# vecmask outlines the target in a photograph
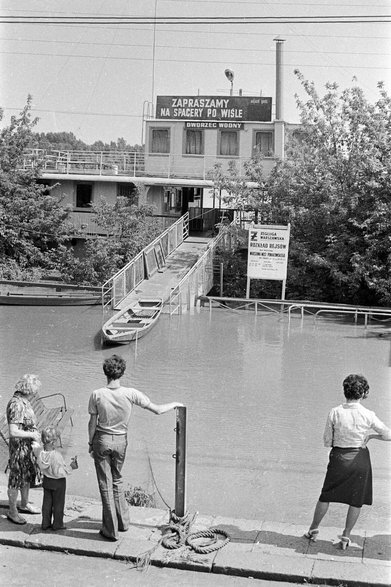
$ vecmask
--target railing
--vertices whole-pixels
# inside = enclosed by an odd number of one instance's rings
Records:
[[[129,295],[143,280],[149,278],[160,269],[164,266],[166,257],[178,247],[187,237],[189,233],[189,220],[187,212],[146,247],[133,259],[113,276],[102,285],[102,303],[103,309],[110,307],[113,309],[117,307],[123,299]]]
[[[391,308],[359,306],[346,304],[328,303],[312,301],[289,300],[275,299],[260,299],[238,298],[203,295],[199,297],[202,304],[208,303],[210,312],[212,312],[213,303],[219,307],[226,307],[232,310],[250,310],[254,309],[256,316],[260,309],[277,313],[287,313],[290,322],[293,312],[299,310],[301,319],[304,319],[305,313],[313,317],[314,322],[321,313],[327,313],[343,315],[353,315],[356,324],[358,321],[358,316],[364,316],[364,325],[366,329],[369,321],[372,317],[378,316],[385,317],[386,321],[391,320]]]
[[[121,151],[70,151],[31,149],[25,152],[23,163],[23,168],[32,168],[42,163],[43,175],[51,173],[69,175],[125,176],[134,177],[148,176],[166,178],[190,178],[206,180],[212,180],[215,163],[221,164],[223,173],[227,171],[230,161],[234,160],[239,176],[244,176],[245,164],[251,159],[247,157],[223,157],[200,155],[167,154]],[[275,164],[275,159],[272,157],[263,159],[263,166],[267,174]]]
[[[97,215],[93,212],[87,212],[79,211],[77,212],[70,212],[68,219],[77,234],[74,235],[80,238],[99,236],[107,236],[108,232],[102,227],[97,224]],[[154,224],[159,226],[162,233],[179,219],[176,217],[160,215],[155,215],[149,218]]]
[[[40,149],[31,149],[25,153],[24,157],[23,168],[29,168],[34,167],[39,163],[43,164],[43,173],[80,174],[107,175],[118,175],[139,176],[144,174],[145,170],[145,158],[143,152],[117,151],[62,151],[54,150],[48,151]]]
[[[175,313],[181,314],[185,306],[189,310],[192,305],[194,306],[198,297],[206,294],[213,286],[213,261],[215,250],[218,246],[226,248],[232,248],[232,239],[233,237],[227,226],[223,226],[218,234],[208,247],[204,254],[200,257],[190,270],[171,292],[169,302],[169,312],[171,316]]]

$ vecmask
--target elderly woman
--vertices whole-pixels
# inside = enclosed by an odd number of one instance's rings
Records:
[[[324,445],[331,448],[327,471],[320,497],[315,509],[313,520],[309,529],[305,535],[309,540],[316,541],[319,532],[318,528],[329,507],[330,502],[343,503],[349,505],[345,526],[340,541],[340,546],[344,551],[349,546],[351,532],[359,516],[362,505],[372,505],[372,473],[370,457],[367,442],[371,439],[391,441],[391,430],[376,417],[375,413],[363,407],[360,402],[368,396],[369,386],[366,378],[361,375],[351,374],[343,380],[343,388],[346,402],[332,409],[328,415],[324,435]]]
[[[16,383],[14,394],[7,406],[6,411],[9,430],[9,473],[8,488],[9,508],[8,519],[16,524],[26,524],[26,519],[20,515],[19,510],[23,513],[39,514],[40,510],[34,507],[28,501],[30,485],[34,480],[38,470],[35,456],[32,450],[32,441],[40,442],[40,435],[37,429],[35,415],[29,400],[39,389],[41,384],[36,375],[26,374]],[[18,512],[17,501],[19,489],[21,493],[21,502]]]

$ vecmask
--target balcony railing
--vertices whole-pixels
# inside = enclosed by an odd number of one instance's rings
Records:
[[[32,149],[25,152],[23,168],[30,168],[42,163],[43,173],[79,174],[92,175],[125,175],[134,177],[144,175],[145,159],[143,152],[114,151],[60,151],[54,150],[48,151],[40,149]]]
[[[107,231],[97,224],[97,215],[93,212],[71,211],[69,215],[68,219],[75,232],[75,237],[84,238],[99,236],[107,236]],[[178,217],[166,216],[161,215],[159,216],[152,216],[151,220],[156,226],[157,222],[161,231],[163,232],[178,220]]]
[[[212,178],[214,165],[220,163],[223,171],[227,171],[230,162],[234,160],[239,176],[244,176],[245,164],[249,161],[249,157],[226,157],[195,155],[146,153],[140,152],[114,151],[99,152],[87,151],[46,151],[38,149],[33,149],[25,153],[24,162],[24,168],[30,168],[42,163],[43,174],[85,175],[141,177],[182,178],[207,180]],[[267,174],[275,164],[275,159],[271,157],[263,160],[264,169]]]

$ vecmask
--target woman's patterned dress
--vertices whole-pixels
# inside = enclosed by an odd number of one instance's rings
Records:
[[[9,474],[8,487],[18,489],[27,484],[34,485],[37,483],[37,475],[39,483],[40,474],[35,455],[32,450],[32,439],[20,438],[10,438],[9,443]],[[20,430],[29,431],[37,430],[36,418],[32,407],[26,397],[16,392],[9,402],[7,406],[6,412],[8,424],[16,424]]]

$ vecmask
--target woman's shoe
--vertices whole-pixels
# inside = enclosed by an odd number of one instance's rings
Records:
[[[18,511],[22,513],[33,514],[39,514],[41,513],[41,509],[33,506],[30,502],[23,506],[21,504],[19,508],[18,506]]]
[[[7,514],[6,518],[15,524],[22,525],[27,524],[27,523],[26,519],[19,515],[14,516],[16,515]]]
[[[318,529],[314,529],[312,530],[307,530],[309,531],[304,534],[304,537],[308,538],[310,541],[314,542],[316,541],[318,537],[319,531]]]
[[[341,536],[340,541],[340,547],[342,550],[346,550],[350,545],[350,538],[343,536]]]

